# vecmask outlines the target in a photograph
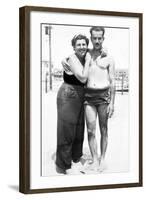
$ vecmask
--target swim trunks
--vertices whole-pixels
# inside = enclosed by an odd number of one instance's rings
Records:
[[[102,89],[86,88],[85,89],[85,97],[84,97],[85,99],[84,104],[87,105],[92,105],[96,106],[100,104],[109,104],[110,102],[110,95],[109,88]]]

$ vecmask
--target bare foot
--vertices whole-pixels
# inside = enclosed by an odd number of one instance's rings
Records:
[[[90,159],[87,161],[89,165],[93,164],[93,160],[91,159]]]
[[[98,160],[93,162],[92,160],[92,163],[88,164],[88,167],[87,165],[86,170],[97,171],[98,171],[99,167],[99,163]]]
[[[100,159],[99,164],[99,172],[102,172],[107,169],[107,167],[106,163],[104,159]]]

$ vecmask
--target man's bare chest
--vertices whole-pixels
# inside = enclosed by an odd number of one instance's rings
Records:
[[[100,56],[95,59],[91,59],[90,68],[95,70],[99,70],[97,69],[102,70],[108,70],[109,64],[109,60],[106,56],[106,58],[101,58]]]

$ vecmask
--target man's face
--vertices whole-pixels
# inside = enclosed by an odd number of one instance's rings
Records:
[[[88,47],[86,42],[85,39],[79,39],[81,40],[77,40],[74,48],[75,52],[78,56],[83,57],[85,54],[87,50],[87,46]]]
[[[104,40],[103,33],[102,31],[95,31],[93,30],[91,35],[91,39],[93,46],[94,49],[99,50],[102,48],[102,44]]]

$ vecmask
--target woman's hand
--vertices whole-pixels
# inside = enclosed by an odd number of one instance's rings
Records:
[[[101,58],[103,58],[107,56],[108,55],[108,51],[105,47],[101,49]]]
[[[85,57],[85,61],[86,61],[90,62],[91,60],[91,56],[89,52],[87,52]]]
[[[64,58],[66,59],[62,60],[61,64],[62,64],[64,71],[68,74],[72,74],[71,69],[70,71],[70,67],[68,63],[68,58]]]

